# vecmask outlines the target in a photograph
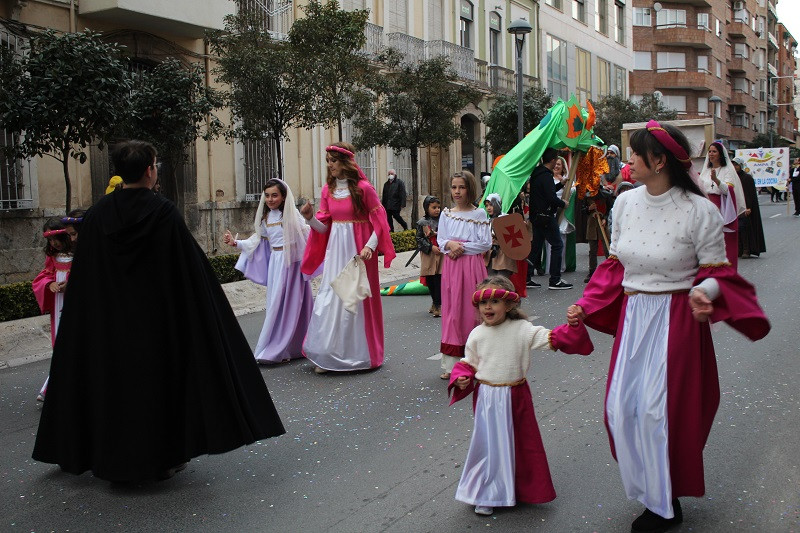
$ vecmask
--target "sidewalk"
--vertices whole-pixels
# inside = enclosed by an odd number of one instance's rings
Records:
[[[49,314],[15,321],[0,322],[0,370],[51,358],[50,324]],[[236,316],[263,311],[265,307],[266,288],[246,280],[222,285]],[[383,259],[379,258],[379,269],[380,283],[382,287],[419,276],[420,264],[417,257],[406,267],[406,263],[412,255],[413,251],[399,253],[388,269],[383,268]],[[320,276],[312,281],[312,292],[316,295],[320,281]]]

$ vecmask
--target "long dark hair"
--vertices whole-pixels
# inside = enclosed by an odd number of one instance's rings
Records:
[[[49,237],[57,240],[62,244],[62,250],[55,250],[50,244],[48,239],[43,250],[46,255],[52,257],[60,253],[71,253],[71,242],[69,237],[66,233],[63,233]],[[58,217],[54,217],[47,220],[43,226],[43,232],[66,229],[65,226]]]
[[[633,132],[630,138],[630,145],[632,150],[641,156],[646,168],[651,169],[650,159],[654,157],[659,157],[663,155],[666,157],[666,168],[668,173],[670,185],[680,188],[685,191],[704,196],[698,186],[692,179],[687,168],[677,158],[674,154],[663,146],[645,127]],[[688,140],[680,130],[672,125],[662,124],[663,129],[684,149],[687,154],[691,154],[691,148]]]
[[[720,155],[720,167],[727,166],[727,158],[725,153],[725,149],[721,143],[717,141],[713,141],[709,147],[713,146],[716,147]],[[708,168],[712,168],[712,164],[709,158]]]
[[[362,192],[357,183],[361,180],[354,158],[337,151],[328,151],[327,154],[335,160],[342,162],[344,178],[347,180],[348,187],[354,208],[355,214],[363,214],[367,212]],[[326,181],[329,191],[331,195],[336,186],[336,178],[328,171]],[[335,146],[348,150],[355,155],[356,149],[352,144],[345,142],[335,142],[330,145]]]
[[[283,196],[283,200],[279,208],[282,213],[284,209],[287,193],[285,184],[281,181],[273,178],[268,180],[264,185],[263,192],[266,192],[267,189],[273,187],[277,187]],[[267,219],[269,213],[266,209],[261,219]]]

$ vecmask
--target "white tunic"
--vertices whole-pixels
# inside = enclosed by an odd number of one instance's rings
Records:
[[[449,254],[446,245],[448,241],[454,240],[464,243],[464,255],[476,255],[484,253],[491,248],[491,224],[484,209],[476,209],[470,211],[454,212],[445,207],[440,217],[437,239],[440,248],[445,254]]]

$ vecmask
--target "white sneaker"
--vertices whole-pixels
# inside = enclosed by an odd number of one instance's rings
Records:
[[[484,506],[476,506],[474,512],[479,515],[488,516],[493,514],[493,509],[492,507]]]

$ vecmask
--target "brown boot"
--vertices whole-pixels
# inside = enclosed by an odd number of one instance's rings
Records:
[[[429,314],[433,314],[435,312],[436,306],[432,304],[428,312]]]
[[[441,308],[440,306],[436,306],[434,307],[433,316],[436,317],[441,317]]]

